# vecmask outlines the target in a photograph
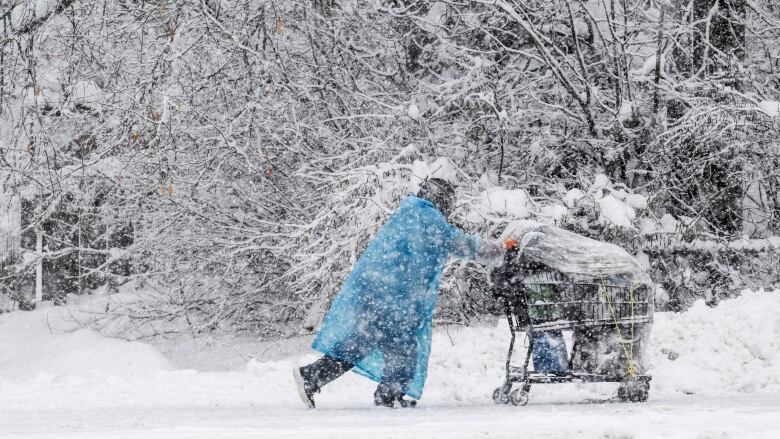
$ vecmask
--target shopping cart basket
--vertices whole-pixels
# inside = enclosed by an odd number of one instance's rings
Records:
[[[653,304],[652,282],[640,281],[630,273],[616,273],[595,276],[591,273],[566,273],[534,260],[532,251],[524,254],[522,246],[506,253],[503,265],[492,273],[494,294],[503,304],[511,333],[511,338],[505,366],[506,372],[504,383],[493,392],[493,400],[498,404],[524,405],[528,403],[531,386],[537,384],[580,382],[620,382],[616,397],[622,401],[643,402],[648,398],[651,377],[645,374],[641,353],[652,322]],[[521,368],[512,364],[512,358],[518,332],[525,332],[528,349]],[[574,343],[569,359],[561,330],[573,330]],[[533,358],[534,370],[528,370]]]

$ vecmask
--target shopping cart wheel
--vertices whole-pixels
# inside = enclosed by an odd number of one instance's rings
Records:
[[[523,389],[515,389],[510,393],[509,397],[509,401],[512,405],[517,406],[525,406],[529,401],[529,395],[527,390]]]
[[[493,400],[495,404],[509,404],[510,400],[508,389],[502,386],[495,389],[493,393]]]
[[[620,400],[624,402],[643,402],[647,401],[649,392],[650,385],[649,382],[635,381],[628,382],[625,382],[618,388],[617,395]]]

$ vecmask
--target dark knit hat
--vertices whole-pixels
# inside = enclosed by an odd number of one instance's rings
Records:
[[[418,192],[417,197],[425,199],[433,203],[437,208],[446,218],[450,215],[454,206],[455,193],[455,189],[453,185],[445,180],[440,178],[429,178],[423,182]]]

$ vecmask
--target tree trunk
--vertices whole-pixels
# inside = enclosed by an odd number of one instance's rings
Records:
[[[707,75],[733,71],[733,62],[743,62],[745,54],[745,34],[746,0],[694,0],[692,18],[694,25],[693,58],[692,66],[693,72],[702,72]],[[736,77],[733,83],[737,84]]]
[[[9,263],[13,263],[19,254],[20,246],[21,219],[20,202],[19,197],[13,193],[10,186],[4,183],[0,188],[0,264]]]
[[[722,80],[725,85],[739,91],[743,91],[738,65],[744,62],[745,54],[745,36],[746,0],[693,0],[692,19],[694,23],[693,58],[691,64],[694,74],[715,80]],[[721,233],[734,234],[741,230],[743,193],[742,169],[733,155],[716,160],[709,164],[704,187],[709,186],[709,193],[710,203],[705,216]],[[725,94],[714,98],[725,103],[734,97]],[[722,145],[713,145],[715,149]]]

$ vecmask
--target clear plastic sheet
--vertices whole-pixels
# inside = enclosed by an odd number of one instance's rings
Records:
[[[534,221],[522,220],[508,224],[500,239],[514,239],[518,241],[518,251],[526,258],[564,273],[582,275],[595,278],[614,275],[629,276],[632,282],[644,284],[652,288],[652,281],[635,258],[622,248],[616,245],[591,239],[563,229]]]

